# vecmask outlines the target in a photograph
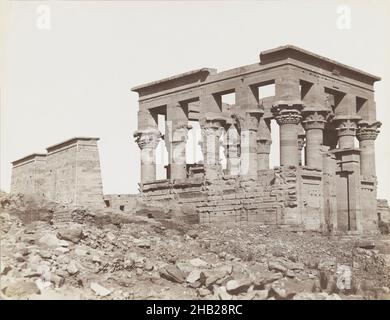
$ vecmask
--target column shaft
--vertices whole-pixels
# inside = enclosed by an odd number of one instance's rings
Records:
[[[206,113],[200,120],[200,124],[202,131],[202,140],[201,145],[204,161],[205,174],[207,179],[213,179],[217,178],[219,174],[221,174],[220,156],[219,152],[220,148],[220,139],[226,119],[222,116],[218,114],[214,113]]]
[[[299,166],[298,151],[298,129],[297,124],[291,123],[280,124],[280,166]]]
[[[188,137],[188,118],[185,110],[186,106],[176,102],[174,102],[167,105],[166,138],[165,136],[168,153],[170,168],[170,179],[184,179],[187,177],[186,164],[186,144]]]
[[[144,147],[141,151],[141,183],[143,183],[152,182],[156,180],[156,163],[155,161],[156,157],[155,152],[155,148],[149,147]]]
[[[258,132],[257,139],[257,162],[258,160],[257,170],[265,170],[269,169],[269,162],[270,148],[272,141],[271,142],[270,120],[266,120],[262,117],[259,122]]]
[[[188,137],[188,131],[189,127],[186,121],[181,123],[179,122],[173,124],[172,135],[170,139],[170,151],[169,155],[170,161],[170,179],[183,179],[187,178],[186,161],[186,144]]]
[[[338,166],[336,174],[338,175],[337,190],[337,221],[338,229],[344,231],[356,231],[361,232],[363,227],[361,190],[360,157],[360,150],[354,148],[354,140],[357,129],[357,124],[360,119],[358,115],[338,115],[333,120],[335,124],[339,140],[339,148],[333,152],[336,154]]]
[[[257,108],[251,109],[247,107],[239,112],[236,116],[240,126],[241,130],[241,168],[240,166],[241,174],[244,175],[257,176],[258,165],[257,152],[257,139],[259,123],[260,119],[264,113],[263,109]]]
[[[228,131],[227,129],[226,133],[225,154],[227,162],[227,170],[230,175],[238,175],[240,172],[240,164],[239,147],[238,149],[239,142],[239,138],[238,133],[234,125],[230,125]]]
[[[321,147],[323,143],[323,130],[318,128],[314,129],[311,129],[307,131],[306,136],[306,165],[310,167],[318,168],[322,168],[322,160]]]
[[[360,161],[361,173],[364,178],[371,178],[376,176],[375,163],[375,141],[373,140],[362,140],[360,141],[359,142],[359,147],[361,151],[360,156]]]
[[[156,180],[156,148],[161,138],[161,134],[159,130],[155,128],[149,128],[151,129],[139,130],[134,133],[135,140],[141,150],[141,183],[152,182]]]
[[[257,175],[257,132],[253,130],[246,129],[241,131],[241,175]]]
[[[361,173],[363,177],[367,179],[371,179],[376,177],[375,160],[375,140],[379,132],[378,128],[380,128],[381,124],[379,121],[370,121],[372,122],[364,121],[360,121],[358,125],[357,137],[359,141],[360,155],[360,163]]]
[[[269,169],[269,160],[270,150],[271,140],[258,140],[258,170],[265,170]]]

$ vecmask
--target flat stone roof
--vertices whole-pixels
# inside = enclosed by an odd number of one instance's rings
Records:
[[[343,74],[342,70],[347,72],[346,76],[350,73],[355,75],[359,75],[370,80],[371,82],[380,81],[381,78],[356,68],[349,66],[328,58],[322,56],[304,49],[297,47],[293,45],[285,45],[272,49],[260,52],[260,60],[261,64],[265,64],[281,60],[288,58],[294,58],[300,60],[309,64],[314,64],[320,67],[325,69],[334,70],[335,72],[339,71]]]
[[[374,82],[381,80],[381,78],[372,74],[325,57],[293,45],[284,45],[276,48],[260,52],[260,62],[244,66],[240,66],[236,68],[219,72],[215,69],[211,68],[201,68],[137,86],[133,87],[131,90],[138,93],[141,101],[158,93],[165,92],[166,95],[174,90],[186,90],[198,85],[202,86],[214,82],[226,80],[233,77],[238,77],[243,74],[255,72],[260,72],[269,65],[275,65],[279,64],[299,62],[300,66],[304,64],[314,68],[311,69],[316,72],[326,71],[332,74],[341,80],[350,79],[373,86]]]
[[[142,90],[143,89],[171,81],[176,80],[178,80],[189,76],[193,76],[200,75],[205,73],[210,74],[214,74],[218,71],[217,70],[212,68],[200,68],[202,69],[198,69],[179,74],[165,78],[159,80],[136,86],[132,88],[131,87],[131,91],[137,92]]]
[[[56,149],[64,147],[64,146],[73,144],[78,141],[97,141],[101,138],[93,137],[74,137],[70,139],[69,139],[46,148],[47,152],[50,152]]]
[[[22,163],[25,162],[29,161],[38,157],[46,157],[47,155],[48,154],[40,153],[34,153],[23,157],[11,162],[12,165],[14,166]]]

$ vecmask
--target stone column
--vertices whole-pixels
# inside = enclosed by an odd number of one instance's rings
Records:
[[[376,176],[375,161],[375,140],[379,132],[378,128],[379,129],[382,123],[378,121],[360,121],[358,125],[357,138],[359,140],[360,156],[360,161],[361,175],[366,179],[374,180]]]
[[[192,127],[185,122],[179,123],[173,123],[172,134],[170,142],[170,179],[183,179],[187,178],[186,163],[186,145],[188,137],[188,130]]]
[[[259,125],[257,139],[257,148],[258,158],[257,156],[258,164],[258,170],[265,170],[269,169],[269,162],[270,148],[272,141],[271,137],[270,124],[268,120],[268,124],[264,119],[265,118],[261,118],[259,122]]]
[[[227,170],[230,175],[238,175],[240,172],[240,163],[239,140],[239,135],[237,130],[235,124],[228,124],[227,127],[225,141],[225,155],[227,162]]]
[[[207,113],[204,117],[200,119],[200,124],[202,132],[202,141],[201,146],[203,154],[205,173],[207,179],[216,179],[221,172],[220,157],[219,153],[220,147],[220,139],[223,131],[223,127],[226,121],[226,119],[220,115],[213,113]]]
[[[188,137],[188,131],[190,128],[188,125],[188,117],[186,111],[187,106],[174,101],[167,105],[166,132],[165,137],[169,161],[169,179],[184,179],[187,177],[186,164],[186,144]]]
[[[356,115],[350,116],[346,116],[338,115],[332,120],[335,124],[338,137],[338,142],[339,146],[338,147],[339,149],[354,148],[355,146],[354,139],[356,135],[357,128],[357,124],[362,117]]]
[[[151,128],[149,129],[139,130],[134,133],[135,140],[141,150],[141,184],[149,182],[152,182],[156,180],[156,148],[162,136],[159,130],[155,128]]]
[[[242,110],[238,116],[241,132],[241,166],[240,171],[242,175],[258,176],[257,175],[258,162],[257,157],[257,132],[261,116],[264,114],[264,111],[260,109],[249,109],[247,110]]]
[[[280,166],[299,166],[298,151],[298,125],[301,119],[300,111],[302,106],[298,104],[286,105],[288,104],[281,104],[272,106],[272,111],[276,120],[280,127]]]
[[[354,141],[357,129],[357,123],[361,118],[356,115],[338,115],[333,119],[338,135],[339,147],[333,151],[336,156],[338,167],[336,174],[338,175],[337,188],[337,225],[339,230],[344,231],[354,231],[361,232],[363,227],[360,185],[361,187],[360,162],[360,150],[355,148]]]
[[[325,125],[323,139],[324,145],[329,146],[330,150],[334,149],[337,147],[338,139],[337,132],[335,128],[334,127],[334,123],[332,123],[330,117],[332,116],[330,113],[328,121]]]
[[[301,124],[300,123],[298,130],[298,162],[299,166],[301,166],[303,165],[302,160],[302,151],[305,146],[306,142],[306,138],[305,131],[303,128]]]
[[[321,148],[323,144],[323,131],[325,126],[327,115],[330,111],[324,109],[312,110],[302,110],[303,121],[302,121],[304,129],[306,130],[306,142],[305,165],[310,167],[322,169],[323,165],[323,161],[321,152]]]

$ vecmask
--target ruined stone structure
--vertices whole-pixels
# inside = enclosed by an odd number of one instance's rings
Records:
[[[12,162],[13,167],[12,170],[11,193],[18,194],[41,194],[45,193],[46,167],[46,154],[42,154],[34,153]]]
[[[104,204],[106,208],[113,208],[114,210],[118,210],[126,212],[133,212],[137,204],[138,195],[136,194],[105,194],[104,197]]]
[[[284,46],[260,53],[261,62],[218,73],[215,69],[203,68],[132,88],[139,95],[138,130],[134,135],[141,151],[141,177],[140,190],[143,197],[150,200],[167,201],[173,200],[180,204],[191,205],[197,210],[200,223],[225,222],[254,222],[285,225],[308,230],[316,230],[324,232],[375,233],[378,227],[375,162],[375,142],[381,122],[377,121],[373,85],[381,78],[293,46]],[[203,163],[186,164],[186,142],[188,137],[189,121],[198,121],[202,131],[202,142]],[[280,154],[280,166],[273,168],[268,167],[271,142],[271,120],[279,124]],[[156,147],[163,138],[169,155],[166,179],[156,180]],[[226,106],[223,102],[223,95],[235,93],[235,103]],[[165,117],[166,127],[165,134],[158,129],[158,115]],[[263,88],[274,85],[274,95],[262,98]],[[223,146],[227,164],[223,170],[220,161],[220,146]],[[304,163],[300,160],[304,151]]]
[[[377,210],[378,214],[378,220],[390,224],[390,210],[389,205],[387,200],[383,199],[378,199],[378,204],[377,202],[378,208]]]
[[[12,162],[13,167],[12,170],[11,193],[16,193],[38,195],[43,197],[49,200],[64,204],[94,206],[103,206],[103,194],[101,177],[99,156],[97,144],[98,138],[80,137],[76,137],[47,148],[47,154],[34,154]]]

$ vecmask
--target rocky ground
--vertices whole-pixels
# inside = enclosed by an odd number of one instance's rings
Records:
[[[179,223],[177,219],[158,219],[148,218],[144,210],[137,210],[133,213],[68,208],[2,193],[0,197],[1,251],[1,295],[3,299],[219,299],[227,300],[246,299],[390,299],[390,237],[382,235],[375,238],[337,237],[327,237],[314,233],[292,232],[276,226],[245,225],[237,226],[190,225]]]

